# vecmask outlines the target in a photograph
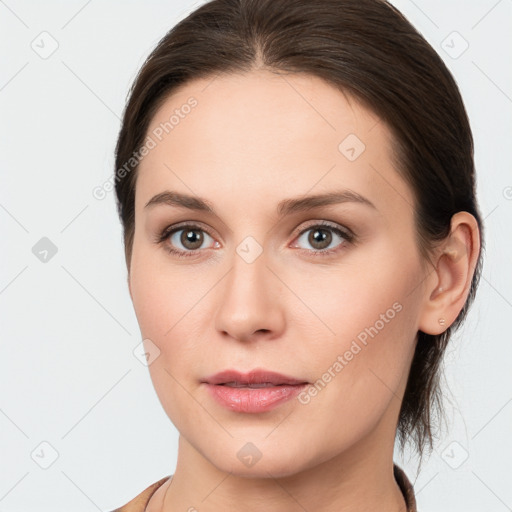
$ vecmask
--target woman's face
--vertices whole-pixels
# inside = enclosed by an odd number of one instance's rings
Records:
[[[147,152],[140,165],[136,188],[136,225],[129,279],[131,295],[150,363],[150,374],[163,408],[180,433],[182,446],[216,468],[241,475],[285,476],[339,456],[355,456],[385,450],[392,454],[397,419],[413,353],[425,294],[425,272],[415,240],[412,192],[392,166],[389,130],[374,114],[318,78],[307,75],[280,76],[260,71],[188,82],[161,105],[147,131]],[[260,390],[207,384],[207,378],[226,369],[246,373],[254,369],[276,372],[309,384],[301,387]],[[226,393],[227,403],[215,398],[212,390]],[[167,201],[150,200],[168,192]],[[271,402],[279,392],[288,399]]]

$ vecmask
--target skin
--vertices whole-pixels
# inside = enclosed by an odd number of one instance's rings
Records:
[[[188,510],[212,511],[259,510],[286,512],[309,510],[320,512],[405,511],[405,502],[393,476],[393,449],[398,415],[419,330],[436,335],[453,323],[467,296],[479,248],[477,223],[469,213],[460,212],[452,218],[452,235],[431,255],[435,266],[425,263],[416,244],[412,192],[393,167],[390,130],[371,111],[318,78],[303,74],[277,75],[261,69],[244,74],[233,74],[187,82],[163,103],[152,120],[148,135],[193,96],[199,104],[141,160],[136,189],[136,227],[128,281],[137,318],[148,352],[161,351],[149,367],[151,378],[164,410],[180,433],[178,459],[172,482],[168,482],[153,495],[148,507],[149,512]],[[336,375],[307,405],[293,399],[266,413],[247,414],[230,411],[213,400],[200,381],[207,376],[230,367],[242,371],[264,367],[314,384],[351,345],[352,341],[398,302],[402,308]],[[278,217],[275,209],[280,200],[324,193],[347,188],[369,199],[376,208],[354,202],[340,203]],[[192,250],[180,240],[181,231],[159,244],[154,241],[164,228],[185,221],[198,223],[205,240],[193,256],[180,258],[166,251],[166,245],[182,251]],[[216,214],[167,205],[143,208],[152,197],[166,190],[202,197],[211,202]],[[318,254],[323,247],[304,230],[322,221],[355,232],[353,244],[327,228],[328,248],[339,249],[331,255]],[[350,162],[337,147],[352,132],[367,146],[357,159]],[[249,264],[235,250],[248,235],[262,247],[262,254]],[[246,468],[236,454],[249,441],[263,454],[258,463]]]

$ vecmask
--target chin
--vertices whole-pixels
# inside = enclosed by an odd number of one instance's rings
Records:
[[[304,444],[298,442],[295,446],[282,442],[277,446],[272,442],[262,440],[253,442],[234,438],[218,447],[212,453],[211,446],[207,447],[206,451],[201,451],[204,457],[219,470],[243,478],[279,478],[291,476],[313,465],[312,460],[309,465],[304,458]]]

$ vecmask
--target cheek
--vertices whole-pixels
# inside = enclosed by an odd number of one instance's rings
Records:
[[[348,348],[350,341],[357,338],[363,343],[378,334],[379,339],[388,339],[390,343],[395,343],[404,338],[403,334],[397,337],[404,322],[409,321],[415,310],[413,293],[414,283],[420,281],[420,268],[414,257],[397,260],[395,251],[389,250],[381,250],[379,258],[373,257],[348,260],[337,267],[297,270],[292,266],[282,270],[283,281],[293,283],[293,292],[296,297],[287,298],[286,307],[290,328],[299,332],[305,343],[322,341],[324,347],[330,345],[336,349]]]
[[[185,316],[200,296],[201,290],[200,282],[193,270],[184,265],[170,265],[163,249],[148,246],[136,239],[134,245],[130,279],[133,305],[142,334],[146,338],[164,341],[172,336],[174,329]],[[191,320],[187,317],[186,322]]]
[[[363,291],[359,286],[357,300],[347,300],[344,305],[338,299],[337,304],[324,319],[336,333],[336,337],[326,333],[325,329],[317,329],[316,338],[320,341],[314,342],[315,336],[311,331],[303,343],[308,346],[302,349],[301,360],[310,363],[313,384],[303,396],[301,402],[304,408],[303,420],[310,423],[312,432],[332,440],[337,447],[349,446],[369,433],[383,418],[390,407],[399,409],[401,397],[405,387],[415,341],[415,308],[407,296],[408,288],[402,285],[390,290],[369,287]],[[319,433],[315,423],[321,426]],[[365,299],[360,303],[360,296]]]
[[[149,367],[157,392],[162,385],[164,396],[181,383],[185,383],[196,377],[194,370],[200,367],[205,352],[200,340],[204,340],[206,329],[211,329],[211,315],[206,310],[209,303],[208,290],[215,285],[211,273],[201,276],[193,265],[169,265],[164,256],[157,251],[146,250],[134,251],[131,275],[131,285],[133,305],[143,340],[148,339],[158,347],[159,355]],[[177,378],[177,383],[172,379],[171,375]]]
[[[170,296],[165,294],[161,282],[155,282],[151,277],[149,273],[145,273],[143,278],[135,272],[131,279],[132,296],[133,304],[142,336],[154,340],[163,340],[166,332],[171,328],[173,319],[169,316],[169,312],[173,310],[173,305],[170,301]]]
[[[418,312],[420,303],[418,293],[411,293],[420,279],[421,269],[413,250],[397,262],[395,251],[380,251],[380,258],[370,263],[340,267],[339,271],[326,273],[317,272],[314,276],[305,274],[297,281],[296,294],[305,298],[308,307],[290,308],[296,316],[291,318],[292,331],[300,334],[303,344],[297,347],[301,361],[310,361],[312,378],[319,379],[317,390],[333,407],[344,407],[357,417],[364,410],[378,411],[388,403],[394,392],[398,394],[408,372],[416,337]]]
[[[190,401],[190,393],[194,393],[193,382],[198,376],[193,372],[197,369],[204,351],[197,347],[195,341],[202,338],[198,335],[202,329],[198,320],[202,315],[200,298],[205,292],[197,283],[192,287],[187,285],[187,278],[182,270],[180,275],[167,273],[151,262],[148,256],[143,265],[134,265],[131,277],[133,303],[142,338],[152,340],[145,343],[146,351],[159,349],[158,357],[150,364],[148,368],[155,392],[166,413],[173,423],[180,431],[187,432],[194,426],[189,423],[201,413],[194,401]]]

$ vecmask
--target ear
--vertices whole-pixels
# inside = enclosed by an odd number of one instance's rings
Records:
[[[467,212],[461,211],[452,216],[450,236],[435,250],[435,267],[426,280],[423,310],[420,315],[418,329],[428,334],[436,335],[442,333],[454,322],[465,303],[469,293],[480,250],[480,235],[477,221],[474,216]]]

